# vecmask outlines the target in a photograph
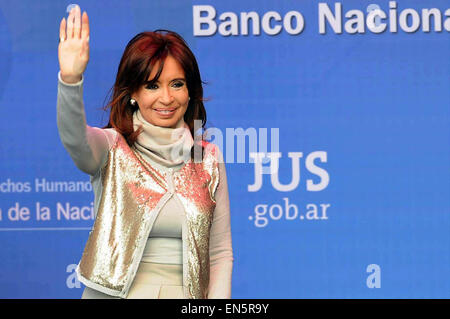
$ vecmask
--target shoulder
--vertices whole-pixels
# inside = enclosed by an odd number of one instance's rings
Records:
[[[218,185],[226,185],[226,179],[227,181],[225,163],[222,151],[219,146],[213,143],[206,141],[202,141],[202,145],[204,148],[204,154],[203,165],[211,174],[213,185],[214,185],[212,193],[216,196],[216,190],[224,188]]]
[[[108,142],[109,148],[110,148],[117,143],[118,140],[123,139],[122,135],[118,132],[117,132],[115,128],[103,128],[102,130],[106,137]]]
[[[201,140],[203,141],[197,142],[203,147],[204,157],[205,158],[210,157],[214,159],[217,163],[223,162],[223,157],[222,152],[219,147],[215,144],[207,141],[205,140]]]
[[[116,144],[118,140],[122,137],[123,139],[122,135],[113,128],[108,128],[92,127],[96,135],[100,134],[104,136],[104,139],[109,149],[114,145]]]
[[[104,131],[105,135],[109,138],[113,140],[115,140],[122,136],[119,132],[117,132],[115,128],[103,128],[102,130]]]
[[[222,151],[219,146],[213,143],[204,140],[200,142],[203,147],[203,167],[209,170],[219,179],[225,178],[225,163]]]

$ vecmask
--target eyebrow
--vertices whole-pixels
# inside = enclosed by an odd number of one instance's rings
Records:
[[[184,78],[175,78],[169,81],[171,82],[179,80],[187,82],[186,81],[186,79]],[[149,81],[143,82],[146,84],[155,83],[159,83],[160,81],[158,80],[156,81]]]

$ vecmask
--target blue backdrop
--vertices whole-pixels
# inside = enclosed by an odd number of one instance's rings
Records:
[[[163,28],[177,31],[185,38],[198,59],[207,97],[208,127],[216,129],[215,142],[222,141],[229,181],[234,260],[232,298],[450,298],[450,79],[450,11],[447,1],[349,1],[236,1],[132,1],[77,1],[90,17],[90,61],[85,73],[84,96],[88,124],[102,127],[109,117],[101,109],[114,80],[121,55],[128,41],[138,32]],[[71,3],[66,1],[2,1],[0,9],[0,298],[80,298],[83,286],[76,279],[75,271],[93,221],[91,211],[93,196],[88,177],[77,169],[59,140],[56,123],[59,24]],[[249,160],[251,139],[256,138],[263,146],[266,131],[269,145],[258,150],[270,153],[259,175],[259,164]],[[244,160],[238,161],[239,139],[234,137],[240,130],[247,134]],[[245,12],[255,12],[246,33]]]

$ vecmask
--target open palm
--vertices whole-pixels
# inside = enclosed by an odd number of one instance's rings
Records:
[[[58,56],[61,74],[63,81],[73,83],[81,80],[81,76],[85,70],[89,59],[89,24],[88,17],[85,11],[81,17],[81,11],[79,6],[75,6],[70,12],[66,22],[65,18],[62,19],[60,25],[60,42],[58,48]]]

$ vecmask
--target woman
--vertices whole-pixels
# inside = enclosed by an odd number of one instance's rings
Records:
[[[231,298],[232,252],[228,192],[225,168],[222,156],[217,147],[204,141],[194,142],[194,121],[199,121],[203,127],[207,116],[203,104],[202,82],[195,57],[182,38],[174,32],[144,32],[137,35],[128,43],[120,62],[111,100],[109,104],[110,116],[108,126],[104,129],[87,126],[85,118],[83,100],[83,75],[89,59],[89,23],[86,11],[82,15],[77,5],[71,11],[66,22],[65,18],[61,19],[60,30],[57,117],[59,134],[63,144],[79,169],[91,176],[95,198],[94,206],[96,217],[77,270],[78,277],[86,286],[81,298]],[[203,152],[199,162],[194,156],[199,148]]]

